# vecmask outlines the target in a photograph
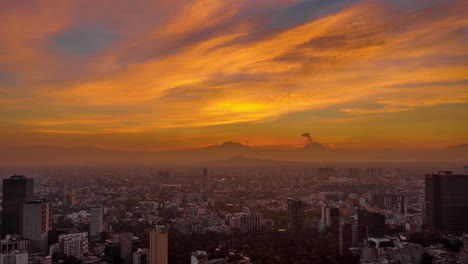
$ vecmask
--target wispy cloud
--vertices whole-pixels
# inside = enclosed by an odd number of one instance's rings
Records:
[[[385,107],[381,108],[372,109],[364,108],[354,108],[340,109],[341,112],[344,112],[351,115],[357,115],[370,114],[389,113],[393,113],[411,110],[411,108],[400,108],[388,107]]]
[[[294,112],[330,108],[351,115],[363,115],[404,112],[424,106],[467,102],[466,76],[468,72],[466,1],[421,1],[410,6],[401,1],[249,1],[187,0],[174,2],[166,0],[144,1],[98,1],[44,1],[25,4],[21,2],[5,1],[0,4],[0,15],[2,22],[0,29],[0,94],[4,94],[0,111],[11,113],[1,118],[11,123],[30,124],[29,131],[128,131],[147,132],[164,128],[213,126],[276,119]],[[336,118],[321,121],[332,123],[367,121],[360,117]],[[379,108],[355,107],[339,108],[340,105],[357,105],[380,104]],[[105,117],[96,122],[93,116]]]

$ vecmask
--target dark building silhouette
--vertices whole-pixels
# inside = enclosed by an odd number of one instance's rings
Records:
[[[384,215],[377,212],[360,209],[358,211],[358,224],[361,225],[366,225],[368,228],[368,236],[377,238],[386,236],[385,235],[385,229],[386,231],[385,223],[385,217]]]
[[[305,211],[303,202],[299,200],[289,199],[288,200],[288,211],[289,229],[293,232],[297,232],[303,228],[304,226],[305,215]]]
[[[427,174],[425,177],[425,222],[428,228],[447,232],[451,233],[466,232],[468,231],[468,175],[459,174],[459,175],[452,174],[452,171],[440,171],[436,174]]]
[[[9,234],[20,234],[21,218],[21,208],[23,203],[29,200],[32,200],[34,191],[33,180],[32,178],[28,178],[24,176],[15,175],[3,180],[3,201],[2,205],[3,209],[2,214],[2,236]]]
[[[333,230],[337,230],[339,229],[340,221],[340,212],[339,208],[332,207],[328,206],[322,206],[321,215],[321,219],[323,224],[327,226],[327,228],[329,228]]]
[[[367,239],[368,235],[367,226],[365,225],[361,225],[354,223],[342,223],[340,226],[340,255],[347,255],[351,254],[351,249],[356,249]]]

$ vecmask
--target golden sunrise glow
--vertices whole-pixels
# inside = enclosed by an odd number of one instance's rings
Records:
[[[111,1],[44,1],[30,3],[0,2],[0,95],[1,131],[6,145],[88,145],[132,149],[171,149],[209,145],[228,140],[247,141],[254,145],[299,145],[304,143],[301,133],[309,130],[314,138],[338,148],[394,146],[418,148],[466,143],[468,136],[468,125],[459,117],[468,111],[467,1],[423,1],[410,7],[399,1],[356,1],[320,15],[307,14],[299,21],[286,11],[296,7],[295,1],[247,1],[191,0],[178,2],[157,0],[140,3],[115,4]],[[430,119],[425,113],[439,113]],[[385,129],[376,133],[377,126]]]

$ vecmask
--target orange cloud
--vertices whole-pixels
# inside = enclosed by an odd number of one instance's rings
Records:
[[[0,70],[9,72],[18,80],[8,83],[0,82],[0,92],[8,94],[0,108],[12,112],[7,121],[43,133],[79,133],[141,133],[165,128],[213,126],[247,122],[263,122],[300,111],[329,108],[352,115],[402,112],[425,106],[466,102],[468,97],[467,81],[468,69],[465,31],[468,24],[464,10],[468,7],[463,1],[444,1],[421,10],[399,9],[379,1],[363,1],[307,22],[278,29],[266,27],[267,15],[255,19],[248,16],[248,1],[182,1],[175,6],[172,1],[153,1],[137,10],[129,10],[110,1],[97,4],[91,1],[69,1],[52,4],[47,1],[39,1],[31,7],[16,5],[8,12],[0,11],[4,27],[0,27],[0,48],[4,50]],[[52,37],[75,27],[89,27],[98,24],[116,33],[116,39],[105,47],[84,55],[58,49]],[[341,106],[358,103],[383,105],[378,109]],[[343,123],[364,120],[356,118],[333,118],[325,122]],[[290,3],[278,1],[275,6],[286,5]]]

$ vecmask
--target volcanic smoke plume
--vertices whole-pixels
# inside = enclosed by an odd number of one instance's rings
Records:
[[[311,144],[313,141],[311,138],[310,133],[306,132],[307,133],[303,133],[301,136],[306,137]]]

